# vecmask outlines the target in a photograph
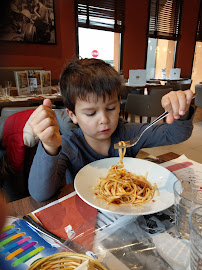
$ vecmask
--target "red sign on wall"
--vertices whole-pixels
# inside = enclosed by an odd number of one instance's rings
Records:
[[[99,53],[97,50],[93,50],[91,53],[91,54],[94,58],[98,57]]]

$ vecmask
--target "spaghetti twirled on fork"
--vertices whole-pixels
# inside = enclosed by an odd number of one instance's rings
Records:
[[[128,172],[124,167],[123,160],[126,150],[126,148],[119,148],[119,155],[120,159],[117,164],[111,166],[105,178],[99,178],[99,183],[95,188],[97,192],[95,195],[106,200],[108,204],[132,204],[135,206],[139,206],[149,201],[153,198],[155,191],[157,188],[156,183],[152,186],[150,182],[147,181],[147,172],[145,176],[137,175],[133,173]],[[124,142],[119,142],[120,146],[124,144]]]

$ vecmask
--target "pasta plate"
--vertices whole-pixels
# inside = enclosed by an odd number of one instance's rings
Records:
[[[109,204],[103,199],[99,198],[95,196],[96,190],[93,188],[97,185],[99,177],[105,177],[111,165],[115,164],[119,162],[119,157],[115,158],[108,158],[96,161],[89,164],[82,168],[77,174],[75,178],[74,185],[76,191],[79,197],[88,204],[95,208],[100,210],[114,213],[124,215],[143,215],[150,214],[162,211],[168,208],[173,205],[174,201],[173,184],[177,179],[175,175],[165,168],[159,165],[146,160],[136,158],[132,158],[128,157],[123,158],[123,162],[126,170],[136,174],[145,176],[146,172],[148,172],[147,180],[152,184],[156,183],[159,191],[159,196],[156,191],[152,201],[137,207],[130,204],[122,205]]]

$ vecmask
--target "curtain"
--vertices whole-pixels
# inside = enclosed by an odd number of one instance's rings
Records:
[[[196,41],[202,41],[202,1],[201,1],[199,13],[198,22],[197,30],[196,37]]]
[[[121,33],[125,32],[124,31],[125,9],[125,0],[75,0],[75,7],[78,21],[77,22],[77,27],[82,27],[94,29],[111,31]]]
[[[180,23],[183,0],[150,0],[149,11],[149,18],[148,37],[155,38],[159,38],[173,40],[178,40],[180,36]]]

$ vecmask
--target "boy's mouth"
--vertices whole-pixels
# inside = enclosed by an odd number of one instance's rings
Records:
[[[101,133],[104,134],[109,132],[111,130],[109,129],[104,129],[106,130],[102,130]]]

